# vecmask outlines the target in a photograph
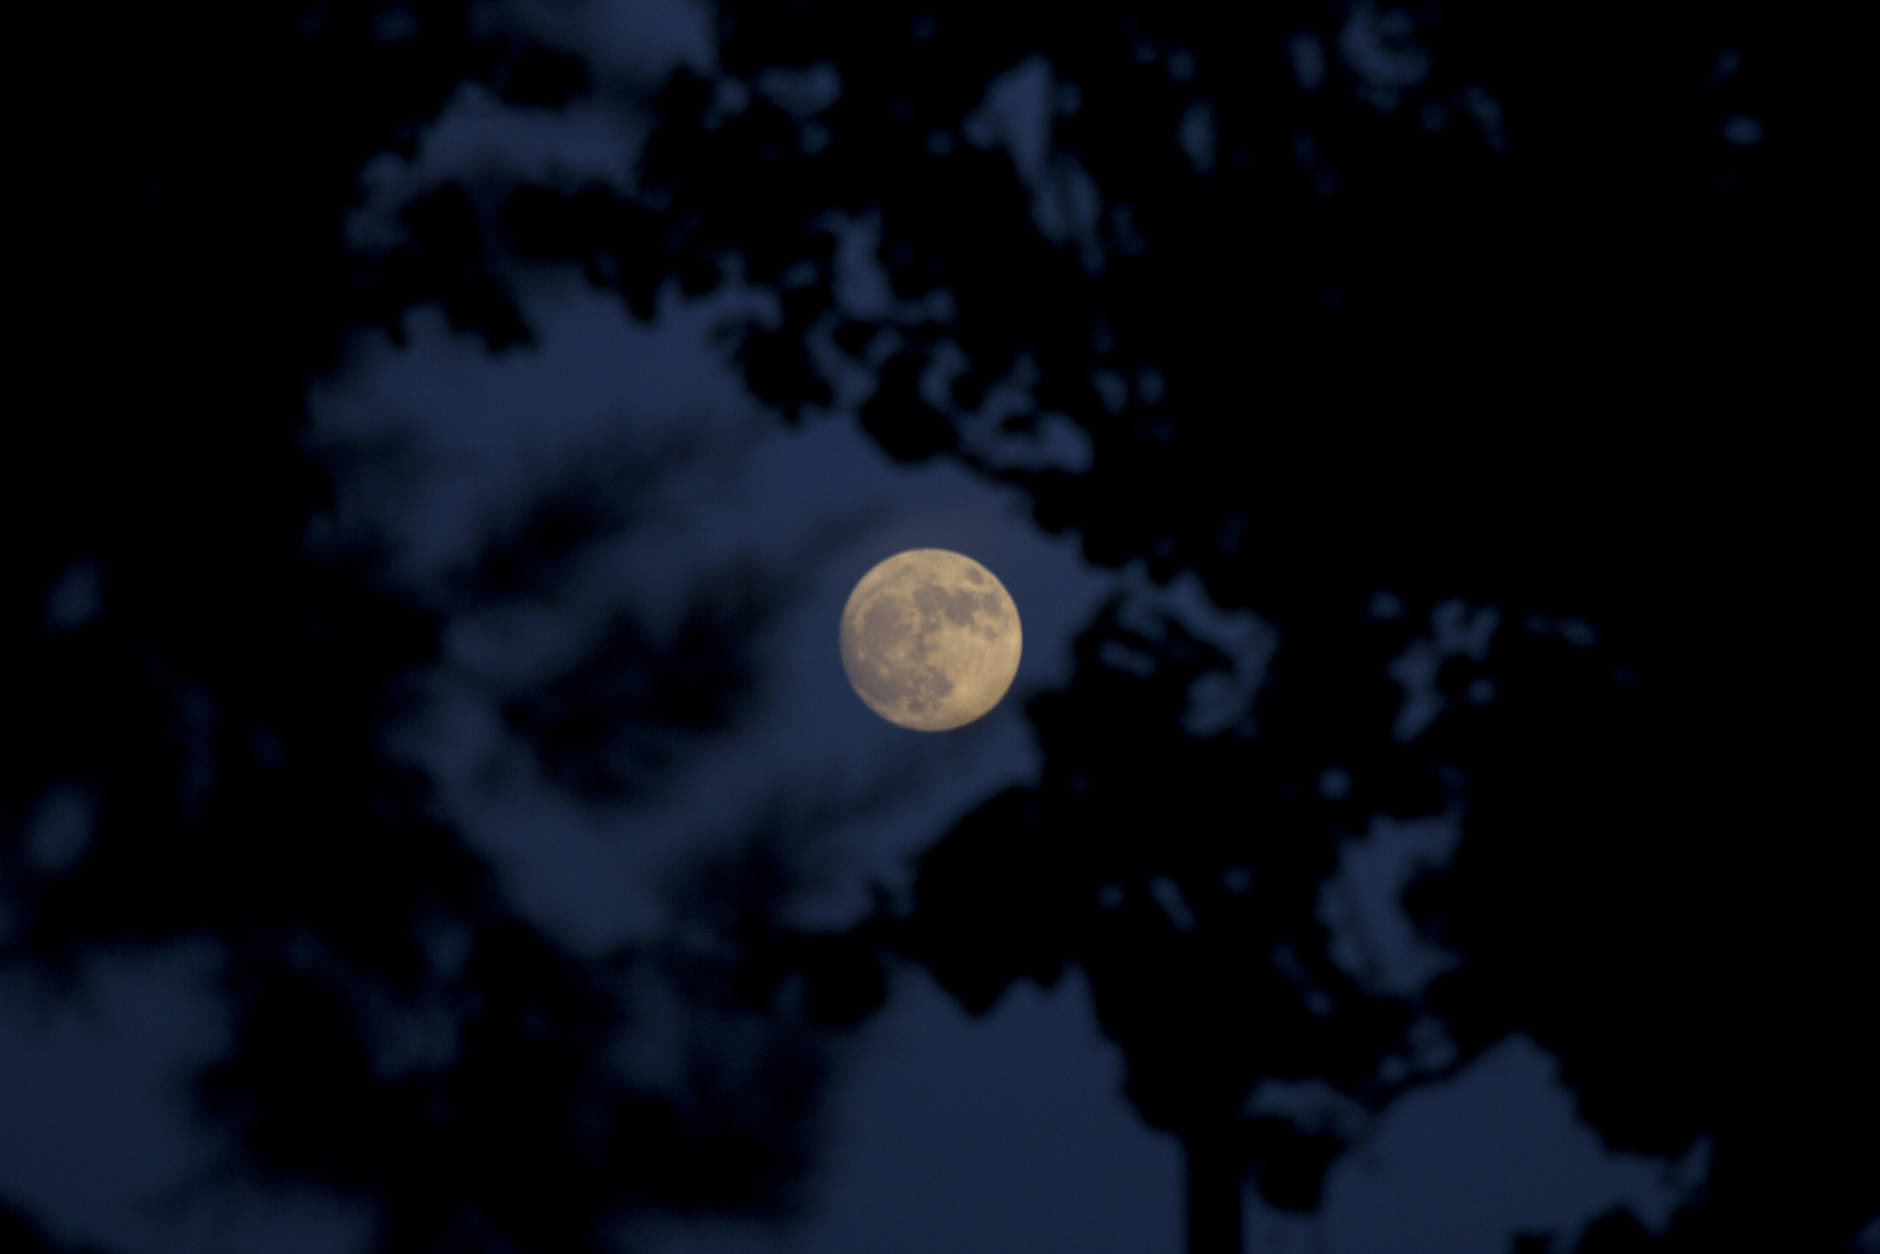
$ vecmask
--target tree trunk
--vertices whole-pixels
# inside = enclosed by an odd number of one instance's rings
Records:
[[[1187,1254],[1242,1254],[1242,1171],[1234,1139],[1227,1128],[1216,1131],[1192,1131],[1184,1140],[1186,1179],[1186,1208]]]

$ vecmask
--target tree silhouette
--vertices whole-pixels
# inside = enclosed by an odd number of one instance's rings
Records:
[[[521,104],[557,103],[585,79],[580,62],[530,39],[505,16],[444,3],[260,11],[231,3],[168,19],[129,14],[106,40],[44,13],[46,47],[91,50],[96,137],[63,133],[39,188],[64,203],[44,230],[66,272],[38,297],[41,328],[95,328],[101,301],[126,335],[50,334],[28,368],[67,405],[22,427],[8,463],[13,546],[4,630],[21,739],[0,787],[0,971],[57,994],[83,988],[92,958],[184,942],[208,946],[232,1040],[195,1078],[192,1097],[218,1152],[185,1183],[186,1198],[249,1186],[315,1187],[368,1204],[381,1251],[616,1249],[621,1217],[656,1211],[791,1214],[818,1142],[816,1115],[833,1045],[820,1006],[760,1007],[742,990],[740,935],[699,930],[583,953],[532,918],[475,843],[412,737],[440,684],[486,706],[521,766],[585,803],[631,803],[742,720],[758,688],[753,650],[795,592],[792,571],[698,570],[670,628],[634,604],[597,624],[567,611],[568,584],[598,547],[631,538],[675,451],[626,445],[589,451],[560,481],[537,483],[449,569],[415,578],[394,564],[381,519],[357,518],[339,480],[361,469],[401,474],[399,447],[326,447],[308,419],[308,386],[345,364],[359,334],[431,301],[497,349],[528,339],[511,291],[444,200],[413,207],[410,240],[383,257],[362,253],[347,232],[368,157],[411,146],[451,93],[471,81]],[[478,669],[450,641],[453,626],[523,610],[560,615],[573,640],[559,672],[521,676]],[[735,888],[752,908],[778,909],[796,871],[777,862],[766,879],[702,883],[684,904],[695,915]],[[23,1248],[55,1248],[34,1218],[9,1206],[2,1218]]]
[[[1194,579],[1218,608],[1258,612],[1281,642],[1252,696],[1223,718],[1199,719],[1200,695],[1236,662],[1174,617],[1117,602],[1082,637],[1074,682],[1032,705],[1044,774],[968,814],[922,859],[912,910],[883,909],[847,935],[799,935],[762,908],[732,912],[738,997],[777,1014],[798,972],[827,1017],[853,1021],[879,1001],[879,955],[911,955],[972,1011],[1018,980],[1084,969],[1143,1116],[1188,1150],[1190,1249],[1238,1250],[1242,1178],[1280,1208],[1315,1209],[1328,1170],[1391,1102],[1522,1031],[1558,1055],[1584,1117],[1613,1145],[1669,1155],[1709,1139],[1711,1179],[1658,1237],[1621,1215],[1589,1227],[1579,1249],[1851,1246],[1880,1171],[1845,1135],[1875,1109],[1874,1079],[1850,1020],[1874,946],[1859,926],[1872,862],[1797,785],[1812,761],[1780,696],[1815,563],[1787,561],[1796,498],[1783,461],[1662,419],[1783,413],[1805,292],[1790,256],[1799,122],[1762,16],[1745,6],[1511,12],[1496,6],[1097,4],[1066,23],[1008,6],[719,0],[713,65],[668,76],[630,187],[500,175],[444,182],[412,200],[394,246],[361,250],[342,231],[368,156],[405,151],[459,82],[547,108],[604,88],[579,56],[453,3],[205,14],[194,29],[150,23],[110,47],[107,80],[154,103],[81,206],[135,205],[126,317],[158,331],[125,352],[124,384],[92,385],[118,460],[100,490],[56,516],[14,621],[37,625],[41,590],[101,569],[108,612],[81,628],[15,641],[37,659],[25,703],[46,730],[5,800],[10,820],[83,761],[101,833],[79,868],[44,878],[10,853],[8,899],[27,921],[12,946],[45,967],[83,945],[205,926],[244,938],[229,973],[246,1045],[204,1088],[266,1169],[390,1196],[388,1249],[459,1243],[585,1249],[624,1177],[669,1200],[700,1179],[647,1148],[690,1143],[669,1103],[614,1092],[581,1065],[618,1024],[600,979],[492,904],[488,872],[453,845],[416,780],[359,730],[384,726],[403,676],[435,656],[439,610],[375,592],[368,562],[298,546],[322,486],[292,440],[303,380],[341,359],[350,334],[429,302],[498,349],[530,335],[507,283],[532,263],[571,263],[638,315],[734,284],[768,294],[770,313],[726,325],[726,346],[753,394],[793,421],[844,406],[896,458],[951,457],[1031,494],[1039,526],[1075,530],[1090,561]],[[1351,961],[1319,908],[1346,843],[1375,839],[1376,815],[1454,814],[1463,843],[1405,902],[1454,967],[1408,990]],[[630,788],[674,742],[663,730],[606,756],[580,668],[504,707],[544,770],[580,791]],[[671,656],[624,624],[593,662],[649,681],[604,701],[687,730],[727,714],[677,675],[735,688],[736,663],[709,645],[743,630],[735,598]],[[451,999],[467,979],[495,990],[456,1074],[398,1079],[383,1106],[363,1007]],[[510,1161],[434,1114],[470,1099],[563,1154],[398,1191],[387,1175],[413,1151]],[[266,400],[281,422],[116,430],[139,387],[227,416]],[[222,22],[282,55],[183,89],[150,47],[202,64]],[[440,973],[412,919],[478,919],[470,976]],[[326,1041],[320,1085],[279,1106],[286,1078],[266,1070],[280,1040]],[[1441,653],[1434,720],[1407,726],[1394,660]],[[479,577],[497,587],[551,563],[559,524],[551,516]],[[362,1160],[306,1130],[365,1101],[385,1132]],[[1248,1114],[1248,1097],[1276,1078],[1323,1082],[1318,1114]],[[754,1149],[735,1193],[696,1204],[753,1204],[790,1171]],[[109,836],[112,815],[188,837],[190,857]],[[385,860],[348,919],[321,913],[365,857]],[[222,327],[215,369],[172,327]],[[1491,611],[1494,625],[1462,645],[1446,627]],[[70,466],[86,436],[28,460]],[[552,1190],[565,1211],[530,1210],[530,1189]]]
[[[750,390],[792,417],[833,403],[838,360],[868,378],[857,418],[896,457],[953,456],[1032,493],[1042,526],[1077,529],[1090,560],[1197,576],[1217,605],[1257,609],[1283,642],[1242,728],[1198,736],[1182,720],[1193,683],[1222,663],[1174,625],[1095,624],[1070,691],[1032,709],[1048,764],[1040,785],[988,801],[924,859],[913,915],[883,928],[975,1010],[1015,978],[1085,967],[1145,1118],[1180,1133],[1190,1153],[1190,1247],[1236,1250],[1241,1168],[1276,1206],[1310,1209],[1349,1132],[1240,1113],[1261,1079],[1315,1076],[1371,1112],[1518,1029],[1560,1053],[1585,1115],[1613,1144],[1670,1154],[1711,1136],[1714,1180],[1664,1239],[1691,1249],[1745,1231],[1777,1244],[1847,1242],[1872,1205],[1870,1159],[1844,1150],[1835,1108],[1873,1092],[1827,1013],[1748,975],[1780,952],[1820,975],[1828,1007],[1845,1004],[1852,969],[1810,941],[1747,843],[1742,779],[1769,770],[1771,745],[1732,734],[1720,677],[1728,649],[1700,607],[1724,588],[1753,632],[1769,628],[1789,587],[1752,556],[1778,533],[1780,472],[1639,421],[1653,411],[1752,413],[1778,399],[1795,342],[1768,314],[1802,297],[1776,240],[1794,223],[1786,107],[1759,19],[1742,9],[1553,15],[1299,3],[1248,15],[1211,6],[1100,5],[1067,24],[991,6],[767,5],[719,3],[716,68],[672,75],[631,196],[593,188],[519,193],[505,227],[516,246],[575,259],[611,254],[629,307],[648,309],[663,277],[704,292],[730,270],[775,294],[774,315],[732,329]],[[1314,907],[1341,840],[1362,839],[1370,815],[1461,812],[1464,851],[1411,899],[1459,967],[1415,996],[1391,993],[1341,968]],[[1444,714],[1421,735],[1402,735],[1387,664],[1455,600],[1500,611],[1493,644],[1444,666]],[[844,226],[868,239],[888,296],[859,301],[842,255]],[[1026,443],[1055,424],[1078,432],[1082,464],[1040,465]],[[1744,899],[1763,902],[1772,924],[1744,951],[1734,921]],[[1798,879],[1848,865],[1848,850],[1815,842]],[[1382,589],[1411,612],[1380,622],[1367,609]],[[1768,996],[1785,1012],[1752,1029],[1745,1008]],[[1587,1232],[1588,1250],[1624,1240],[1615,1222]],[[1814,1083],[1801,1103],[1744,1097]],[[1746,1182],[1785,1179],[1798,1206]],[[1741,509],[1745,476],[1766,495]],[[1434,1026],[1449,1053],[1416,1044]],[[1029,113],[1011,98],[1042,82]]]
[[[200,1186],[313,1183],[376,1205],[383,1249],[609,1249],[614,1220],[650,1208],[788,1214],[816,1142],[815,1110],[831,1047],[811,1008],[757,1007],[741,990],[739,934],[708,929],[702,951],[649,938],[587,956],[540,929],[465,835],[425,764],[406,747],[427,686],[462,670],[439,638],[444,624],[520,602],[488,591],[511,561],[543,575],[560,556],[540,533],[482,550],[454,596],[383,585],[379,563],[344,540],[282,551],[259,514],[188,554],[202,569],[190,600],[178,605],[166,594],[189,577],[108,544],[80,549],[58,580],[96,579],[104,590],[96,614],[46,630],[39,614],[18,616],[16,706],[36,730],[8,772],[5,965],[60,986],[82,982],[89,955],[203,937],[220,956],[216,991],[233,1012],[231,1046],[198,1077],[195,1097],[224,1157],[201,1166]],[[571,665],[585,681],[571,698],[556,679],[515,696],[499,680],[469,676],[541,775],[582,799],[631,800],[736,719],[752,690],[750,650],[788,589],[757,585],[738,571],[704,574],[670,634],[620,615],[602,624]],[[686,903],[694,913],[732,886],[774,910],[793,885],[785,865],[763,880],[704,884]],[[218,508],[213,482],[166,465],[165,482],[206,509]],[[56,807],[76,805],[85,818],[73,849],[54,845]],[[586,548],[620,535],[591,520],[569,547]],[[680,1037],[649,1062],[634,1041]],[[157,544],[168,519],[140,528],[135,542]]]

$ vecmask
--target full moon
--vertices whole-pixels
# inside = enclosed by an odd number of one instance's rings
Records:
[[[963,726],[990,711],[1006,693],[1016,673],[1021,653],[1021,626],[1015,604],[1000,581],[972,558],[943,549],[914,549],[891,556],[867,571],[851,593],[841,616],[839,639],[842,661],[850,683],[862,701],[883,718],[902,727],[924,731],[944,731]]]

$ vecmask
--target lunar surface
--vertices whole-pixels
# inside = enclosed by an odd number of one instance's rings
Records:
[[[965,555],[942,549],[915,549],[887,558],[866,573],[848,598],[840,623],[840,650],[846,674],[859,697],[881,717],[901,726],[922,731],[948,731],[971,722],[993,709],[1008,689],[1018,669],[1022,640],[1019,616],[1009,593],[992,573]]]

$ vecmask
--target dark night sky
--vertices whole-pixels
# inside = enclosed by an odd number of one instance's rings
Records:
[[[600,550],[552,612],[458,618],[445,632],[446,667],[411,735],[467,841],[490,859],[529,920],[579,954],[657,935],[671,923],[671,874],[774,802],[820,807],[815,848],[799,851],[815,872],[792,906],[806,925],[847,926],[867,911],[871,883],[906,891],[913,857],[973,804],[1041,767],[1024,703],[1070,679],[1073,639],[1110,592],[1169,609],[1236,662],[1229,704],[1257,684],[1274,642],[1252,613],[1222,614],[1189,575],[1158,586],[1141,560],[1116,569],[1086,564],[1074,533],[1045,534],[1025,498],[948,462],[890,460],[843,408],[788,428],[750,398],[710,334],[737,294],[684,303],[669,291],[651,328],[574,278],[535,278],[521,296],[540,343],[499,357],[421,309],[402,347],[373,331],[310,396],[312,446],[337,469],[339,516],[385,537],[398,577],[423,586],[467,553],[484,522],[565,468],[616,449],[695,448],[646,497],[632,537]],[[967,1015],[919,968],[901,966],[885,1010],[844,1038],[807,1210],[796,1222],[649,1219],[629,1228],[659,1254],[940,1254],[1071,1249],[1096,1254],[1172,1254],[1180,1247],[1181,1155],[1175,1139],[1147,1128],[1123,1096],[1121,1054],[1095,1025],[1085,976],[1074,968],[1048,989],[1023,981],[980,1018]],[[0,1199],[31,1207],[51,1232],[141,1254],[356,1254],[368,1236],[365,1214],[316,1191],[197,1190],[213,1145],[191,1122],[178,1081],[187,1067],[225,1049],[230,1026],[209,990],[209,949],[187,942],[90,957],[81,997],[47,1000],[26,980],[0,984]],[[1302,1219],[1266,1207],[1247,1189],[1248,1248],[1339,1254],[1502,1254],[1515,1231],[1556,1231],[1565,1250],[1586,1221],[1622,1202],[1657,1230],[1703,1176],[1706,1144],[1674,1162],[1607,1150],[1578,1115],[1554,1057],[1517,1033],[1453,1078],[1396,1104],[1332,1171],[1321,1215]],[[629,599],[654,620],[675,614],[694,575],[743,559],[788,576],[785,609],[755,640],[757,704],[732,732],[674,770],[656,794],[609,806],[579,803],[506,747],[497,713],[464,676],[535,674],[612,606]],[[907,734],[874,718],[846,687],[835,649],[836,614],[855,579],[884,554],[929,544],[969,553],[1001,577],[1023,615],[1026,650],[1013,694],[987,718],[955,734]],[[404,198],[445,177],[488,169],[626,176],[645,124],[598,107],[529,112],[466,89],[427,132],[413,161],[382,154],[365,171],[366,203],[348,226],[356,242],[385,237]],[[1395,896],[1419,863],[1447,856],[1454,822],[1378,820],[1368,841],[1348,843],[1339,877],[1351,897],[1324,903],[1338,930],[1361,923],[1403,988],[1441,969],[1442,954],[1415,938]],[[541,29],[578,42],[602,73],[643,79],[682,59],[709,66],[713,48],[701,10],[675,0],[539,7]],[[1485,652],[1498,624],[1493,612],[1457,601],[1441,606],[1397,665],[1407,722],[1422,717],[1439,655]],[[1298,43],[1292,61],[1303,84],[1340,56],[1383,93],[1419,74],[1416,59],[1367,34],[1376,11],[1358,9],[1337,48]],[[82,854],[90,814],[75,793],[38,805],[22,828],[22,847],[49,866]],[[994,100],[1023,169],[1038,159],[1047,85],[1041,73],[1018,73]],[[70,631],[93,618],[92,569],[79,560],[44,595],[48,631]],[[1012,455],[1077,470],[1090,451],[1071,427],[1052,428]],[[858,304],[889,298],[862,239],[851,229],[845,284]],[[346,456],[391,438],[405,450],[393,471]],[[1731,117],[1725,138],[1746,148],[1763,140],[1756,119]],[[1257,1095],[1275,1110],[1317,1096],[1276,1083]]]

